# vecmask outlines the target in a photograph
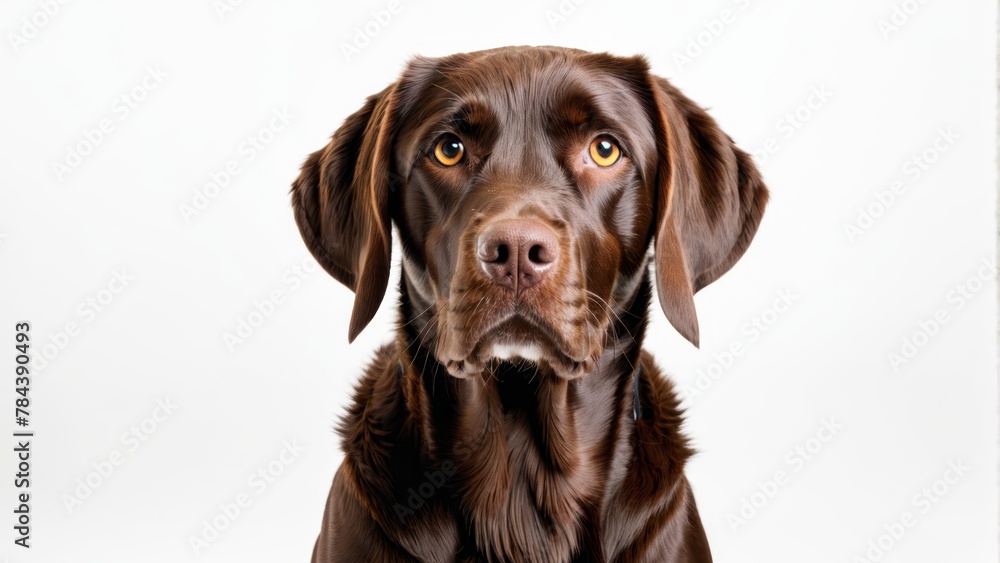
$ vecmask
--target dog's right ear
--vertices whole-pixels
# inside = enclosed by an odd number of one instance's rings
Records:
[[[392,147],[394,143],[396,86],[392,85],[372,97],[337,130],[326,147],[311,154],[303,164],[300,175],[293,184],[291,194],[295,218],[302,237],[310,251],[322,267],[336,279],[356,293],[349,331],[349,341],[353,341],[375,315],[387,288],[391,262],[391,224],[389,212],[389,191],[392,174]]]

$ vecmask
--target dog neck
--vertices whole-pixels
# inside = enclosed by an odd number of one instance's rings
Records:
[[[415,312],[403,282],[401,286],[401,318],[416,320],[400,326],[399,362],[407,408],[421,441],[422,455],[433,464],[450,463],[456,470],[450,486],[477,545],[488,546],[492,556],[501,560],[543,560],[560,553],[567,555],[552,560],[564,560],[579,547],[585,523],[600,521],[596,514],[590,514],[622,475],[610,475],[614,457],[621,456],[639,409],[636,392],[640,350],[651,293],[648,277],[642,283],[609,329],[607,344],[594,371],[572,381],[554,375],[543,363],[493,362],[479,378],[455,379],[433,358],[433,343],[424,342],[434,316]]]

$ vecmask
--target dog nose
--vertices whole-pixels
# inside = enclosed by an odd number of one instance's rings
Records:
[[[547,227],[537,221],[518,219],[499,221],[488,227],[480,236],[478,242],[478,257],[484,270],[495,283],[513,289],[516,293],[523,289],[542,283],[559,258],[559,246],[555,234]]]

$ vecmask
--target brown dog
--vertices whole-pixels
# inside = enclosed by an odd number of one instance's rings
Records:
[[[652,292],[648,250],[652,242],[658,301],[671,324],[696,346],[699,332],[692,295],[727,271],[744,253],[756,232],[768,195],[754,164],[705,112],[662,79],[651,75],[645,60],[556,48],[518,47],[412,61],[399,80],[372,98],[337,131],[327,147],[309,156],[291,190],[295,217],[308,248],[327,272],[357,293],[349,331],[351,341],[369,323],[383,299],[390,273],[392,224],[397,227],[402,249],[398,334],[367,370],[341,427],[345,459],[334,479],[313,562],[708,562],[712,558],[683,467],[689,454],[675,392],[641,346]]]

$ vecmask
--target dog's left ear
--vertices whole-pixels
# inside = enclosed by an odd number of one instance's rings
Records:
[[[657,229],[654,244],[654,260],[658,297],[665,315],[678,332],[697,347],[699,343],[699,330],[693,295],[729,270],[746,251],[758,228],[768,197],[768,192],[750,156],[738,148],[707,113],[662,78],[647,75],[655,107],[654,131],[657,136]]]

